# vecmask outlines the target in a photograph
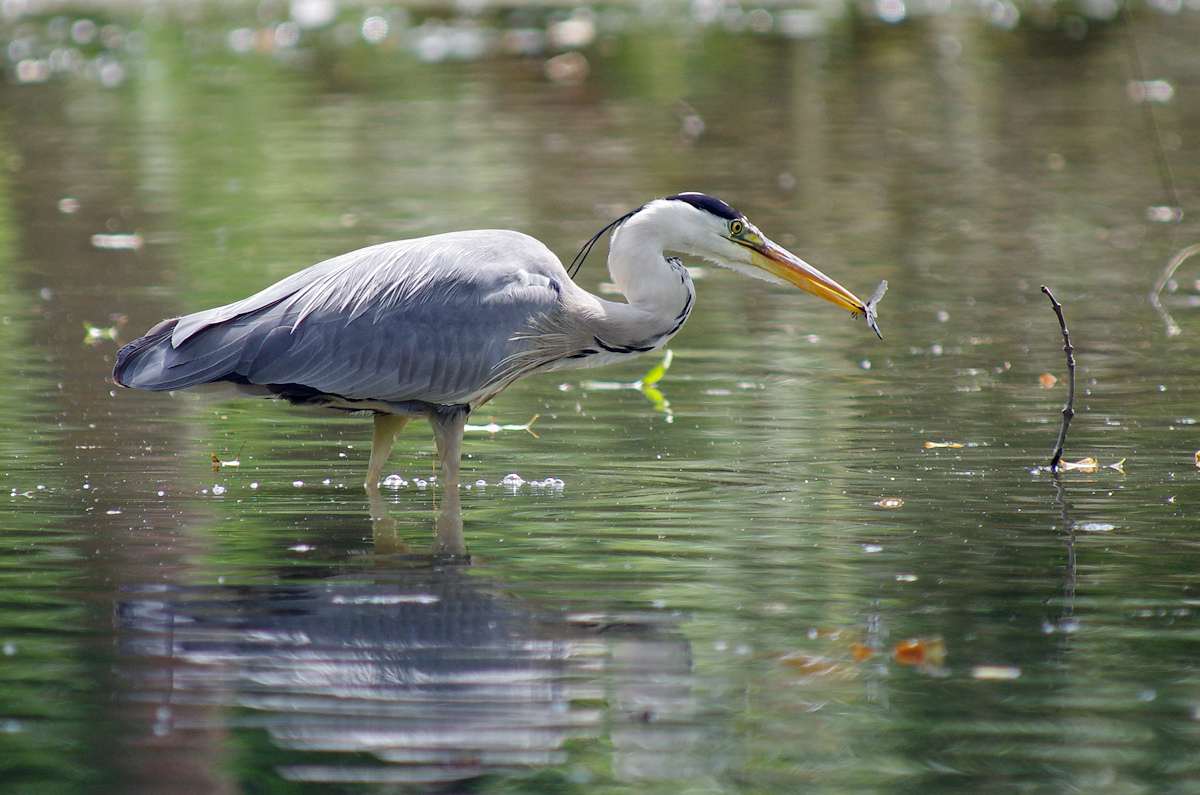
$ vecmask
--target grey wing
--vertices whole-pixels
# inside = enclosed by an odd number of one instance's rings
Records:
[[[486,230],[437,236],[372,247],[319,264],[238,303],[188,316],[158,333],[163,342],[128,354],[124,373],[119,359],[117,381],[139,387],[132,357],[141,354],[153,385],[142,388],[176,389],[217,380],[283,387],[355,401],[420,402],[438,404],[477,403],[507,386],[507,364],[533,344],[523,336],[558,308],[565,271],[552,253],[536,240],[517,233]]]

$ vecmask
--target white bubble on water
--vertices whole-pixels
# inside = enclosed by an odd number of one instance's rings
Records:
[[[371,44],[378,44],[384,40],[387,36],[389,31],[389,25],[387,20],[381,16],[373,15],[364,20],[362,27],[362,36],[365,41]]]

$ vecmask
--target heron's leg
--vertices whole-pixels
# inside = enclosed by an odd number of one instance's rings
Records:
[[[459,476],[462,447],[468,410],[464,407],[452,408],[432,411],[428,416],[434,432],[437,449],[442,461],[442,480],[444,492],[442,509],[437,522],[434,552],[451,555],[466,555],[466,548],[462,533],[461,509],[459,495]]]
[[[383,413],[376,412],[374,419],[374,428],[371,453],[366,482],[367,487],[377,486],[381,478],[383,469],[392,451],[396,439],[409,420],[409,416]]]

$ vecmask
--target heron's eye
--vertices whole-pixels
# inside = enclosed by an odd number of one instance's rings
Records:
[[[730,235],[735,237],[741,235],[744,230],[744,224],[738,220],[734,220],[730,222],[729,227]]]

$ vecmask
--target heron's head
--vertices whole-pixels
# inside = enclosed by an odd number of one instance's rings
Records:
[[[639,209],[624,226],[642,226],[647,232],[659,235],[664,249],[690,254],[751,276],[773,282],[790,284],[857,314],[867,314],[867,307],[857,296],[807,263],[769,239],[743,215],[719,199],[700,193],[683,193],[651,202]]]

